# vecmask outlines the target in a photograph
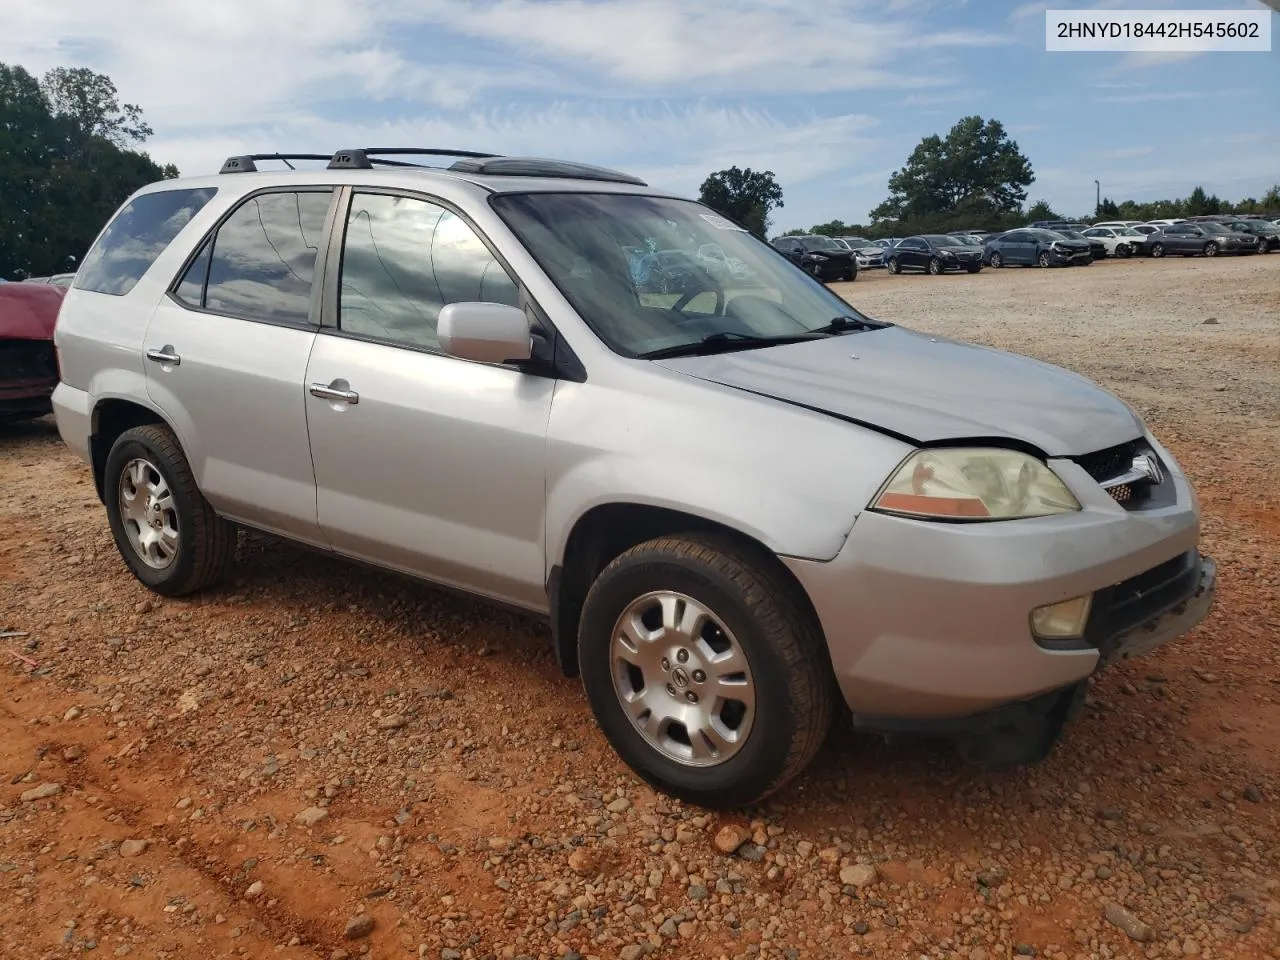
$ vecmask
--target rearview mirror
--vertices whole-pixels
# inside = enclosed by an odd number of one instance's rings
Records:
[[[532,335],[528,319],[521,309],[504,304],[487,302],[461,302],[447,305],[440,310],[437,323],[437,336],[443,350],[449,355],[462,359],[492,363],[519,362],[529,360],[532,354]]]

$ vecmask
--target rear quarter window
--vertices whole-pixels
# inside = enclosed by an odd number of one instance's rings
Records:
[[[128,202],[115,216],[90,250],[77,274],[74,286],[78,289],[119,296],[128,294],[187,222],[214,197],[216,187],[159,191],[141,195]]]

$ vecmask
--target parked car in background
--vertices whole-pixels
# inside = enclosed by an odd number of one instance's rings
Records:
[[[856,262],[859,269],[884,268],[884,248],[865,238],[857,237],[835,237],[837,241],[852,251]]]
[[[1270,222],[1260,219],[1223,220],[1221,225],[1233,231],[1251,234],[1258,238],[1259,244],[1258,252],[1263,253],[1280,249],[1280,227]]]
[[[1081,232],[1083,236],[1093,242],[1101,243],[1110,257],[1127,258],[1140,250],[1145,236],[1130,227],[1116,226],[1097,226]]]
[[[19,282],[0,284],[0,422],[32,418],[52,412],[51,397],[58,381],[58,368],[53,339],[57,317],[67,289],[57,284]]]
[[[1096,228],[1133,228],[1145,222],[1138,220],[1113,220],[1111,221],[1103,221],[1095,223],[1092,226]]]
[[[936,275],[951,270],[963,270],[974,274],[982,269],[982,248],[964,238],[947,235],[930,234],[905,238],[888,253],[886,267],[889,273],[898,274],[906,270],[922,270]]]
[[[1148,221],[1146,223],[1159,227],[1163,227],[1184,222],[1185,222],[1185,218],[1162,218]]]
[[[1183,222],[1170,225],[1147,238],[1146,245],[1151,256],[1157,259],[1171,253],[1186,256],[1202,255],[1212,257],[1221,254],[1245,254],[1256,253],[1259,248],[1259,238],[1251,234],[1232,231],[1219,224],[1211,222],[1190,223]]]
[[[70,287],[75,277],[75,273],[63,273],[50,276],[27,278],[22,282],[47,284],[65,288]]]
[[[1008,265],[1036,265],[1043,267],[1091,264],[1092,256],[1088,241],[1071,239],[1053,230],[1025,228],[1008,232],[988,240],[984,247],[982,260],[989,265],[997,268]]]
[[[789,260],[823,282],[856,280],[857,264],[851,250],[835,242],[833,238],[821,235],[779,237],[772,241],[772,245]]]
[[[1089,245],[1090,254],[1093,261],[1105,259],[1109,253],[1107,247],[1100,238],[1092,238],[1087,236],[1079,230],[1069,229],[1062,229],[1055,231],[1070,239],[1084,242]]]
[[[882,247],[886,251],[890,250],[900,242],[902,238],[882,238],[872,241],[874,245]]]
[[[1148,236],[1160,231],[1163,228],[1159,225],[1143,223],[1134,225],[1130,228],[1144,236]]]

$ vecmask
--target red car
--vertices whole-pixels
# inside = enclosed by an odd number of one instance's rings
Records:
[[[67,289],[54,284],[7,282],[0,284],[0,422],[28,419],[52,412],[51,395],[60,378],[53,341],[55,322]]]

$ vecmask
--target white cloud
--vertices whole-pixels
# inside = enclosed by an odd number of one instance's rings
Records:
[[[1112,149],[1101,152],[1099,156],[1106,159],[1125,159],[1148,155],[1154,152],[1154,148],[1149,145],[1138,146]]]

